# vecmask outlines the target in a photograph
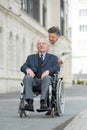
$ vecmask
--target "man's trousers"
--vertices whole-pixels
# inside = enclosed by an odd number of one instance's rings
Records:
[[[33,87],[38,86],[36,87],[40,87],[41,91],[41,100],[44,99],[42,100],[46,100],[48,91],[49,90],[49,86],[52,82],[52,80],[51,76],[45,76],[43,79],[33,78],[29,75],[25,75],[24,78],[23,83],[24,81],[24,88],[25,96],[24,94],[26,100],[27,99],[33,99],[33,94],[34,96],[33,91]]]

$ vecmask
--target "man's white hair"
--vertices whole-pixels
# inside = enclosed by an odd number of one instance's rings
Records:
[[[48,38],[42,38],[42,37],[36,40],[37,45],[39,41],[42,40],[44,40],[49,46],[49,42]]]

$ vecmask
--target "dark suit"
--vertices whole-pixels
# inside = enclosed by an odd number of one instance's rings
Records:
[[[45,99],[46,97],[49,85],[52,81],[51,80],[51,75],[52,77],[54,73],[58,71],[59,71],[60,68],[58,64],[58,58],[54,55],[47,53],[46,52],[45,58],[42,65],[41,66],[41,73],[46,72],[44,71],[49,70],[50,73],[49,76],[44,77],[41,81],[41,79],[38,79],[37,75],[38,73],[38,67],[39,63],[38,65],[39,58],[39,54],[35,54],[31,55],[28,56],[26,61],[21,68],[21,71],[25,73],[24,81],[25,91],[25,99],[31,99],[33,98],[32,87],[33,86],[41,85],[41,99]],[[36,76],[33,78],[28,75],[26,75],[26,69],[29,68],[34,72]]]

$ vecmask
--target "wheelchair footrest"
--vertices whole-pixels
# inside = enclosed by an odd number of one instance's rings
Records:
[[[34,112],[34,109],[27,109],[25,108],[26,111],[30,111]]]
[[[50,111],[50,109],[48,108],[46,109],[36,109],[37,112],[41,112]]]
[[[27,111],[31,111],[34,112],[34,109],[24,108],[19,110]]]

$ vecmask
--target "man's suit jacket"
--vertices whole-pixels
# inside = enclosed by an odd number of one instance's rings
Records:
[[[46,53],[44,61],[41,67],[41,69],[42,73],[47,70],[51,71],[50,72],[49,76],[50,75],[51,76],[56,72],[60,70],[60,66],[58,64],[58,60],[57,56],[56,56],[52,54]],[[29,68],[36,74],[38,70],[38,60],[39,54],[33,54],[28,56],[26,61],[21,67],[21,71],[25,73],[26,75],[26,69]]]

